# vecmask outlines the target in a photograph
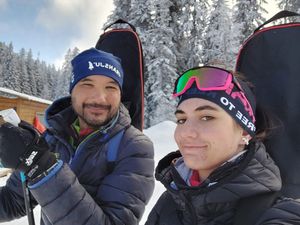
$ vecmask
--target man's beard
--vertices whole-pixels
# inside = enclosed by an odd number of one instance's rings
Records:
[[[79,118],[83,121],[90,127],[94,129],[97,129],[101,127],[102,126],[104,126],[110,122],[114,116],[115,116],[116,112],[112,112],[112,108],[111,105],[106,105],[94,103],[83,103],[82,110],[82,114],[76,112]],[[98,120],[90,118],[84,114],[85,110],[83,110],[87,107],[92,107],[106,110],[107,112],[107,117],[103,120]]]

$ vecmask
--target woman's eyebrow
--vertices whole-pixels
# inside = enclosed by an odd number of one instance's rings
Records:
[[[216,111],[218,111],[218,109],[212,106],[208,105],[203,105],[205,106],[200,106],[195,109],[194,111],[211,110]]]
[[[176,115],[177,114],[185,114],[185,112],[183,110],[179,109],[177,109],[174,114]]]
[[[203,105],[205,106],[200,106],[195,109],[194,111],[198,111],[209,110],[218,111],[218,109],[212,106],[208,105]],[[179,114],[185,114],[185,112],[181,109],[177,109],[174,114],[176,115]]]

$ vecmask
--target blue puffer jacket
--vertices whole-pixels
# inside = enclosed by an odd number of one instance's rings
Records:
[[[59,225],[119,225],[123,224],[133,225],[138,223],[153,192],[154,186],[153,171],[154,173],[153,144],[144,134],[130,125],[130,117],[125,107],[121,105],[118,119],[114,125],[107,130],[100,130],[87,138],[75,149],[69,144],[70,137],[69,133],[70,125],[75,120],[76,116],[70,106],[70,97],[55,101],[47,111],[46,118],[50,128],[46,136],[52,150],[58,154],[61,161],[51,173],[39,183],[31,185],[30,190],[34,198],[34,203],[40,205],[42,209],[41,216],[41,225],[48,225],[52,224]],[[5,221],[17,218],[25,215],[25,210],[21,184],[18,173],[14,173],[9,179],[6,186],[0,189],[0,221]],[[107,150],[107,141],[125,127],[125,132],[121,141],[117,157],[112,171],[109,169],[106,156]]]

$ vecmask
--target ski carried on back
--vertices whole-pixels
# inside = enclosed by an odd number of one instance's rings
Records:
[[[120,19],[115,22],[111,24],[104,29],[104,33],[100,35],[100,37],[96,45],[96,48],[113,54],[121,59],[122,66],[124,70],[124,79],[122,97],[121,101],[126,107],[129,110],[130,116],[132,120],[131,124],[135,127],[142,131],[143,130],[144,114],[144,72],[143,57],[142,46],[138,35],[134,26],[123,20]],[[114,26],[120,24],[127,24],[129,28],[113,28]]]

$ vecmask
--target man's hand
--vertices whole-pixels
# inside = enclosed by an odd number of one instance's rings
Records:
[[[0,125],[0,160],[3,166],[7,168],[17,169],[24,172],[27,177],[32,180],[54,165],[57,161],[53,153],[50,152],[47,144],[45,140],[40,135],[37,130],[27,123],[23,121],[21,121],[18,127],[14,126],[7,122]]]

